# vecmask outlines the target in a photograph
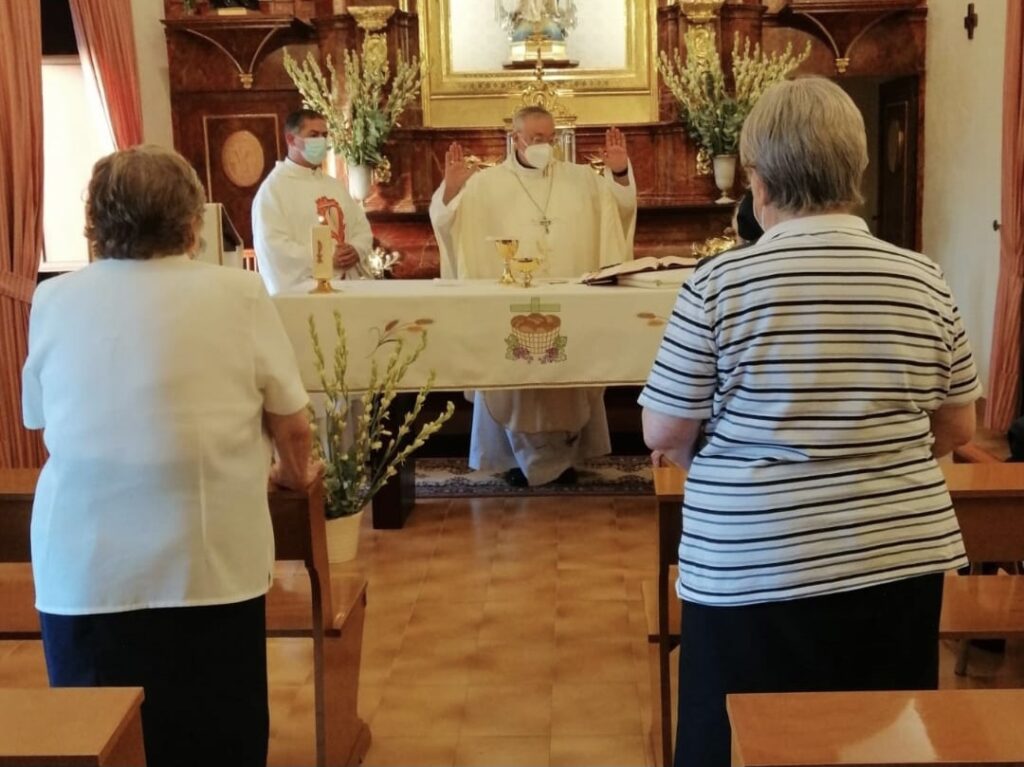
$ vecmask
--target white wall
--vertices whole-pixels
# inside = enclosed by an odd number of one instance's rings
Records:
[[[136,47],[145,142],[172,148],[173,144],[166,41],[161,20],[164,14],[163,0],[131,0],[131,6]]]
[[[983,382],[987,385],[999,256],[999,234],[993,231],[992,222],[1000,217],[1002,90],[1007,0],[985,0],[976,4],[980,22],[973,40],[968,40],[963,24],[966,4],[947,0],[931,0],[928,5],[925,131],[925,181],[923,211],[923,243],[925,252],[940,263],[957,298]]]

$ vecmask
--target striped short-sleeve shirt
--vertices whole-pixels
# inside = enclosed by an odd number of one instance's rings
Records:
[[[681,418],[705,421],[705,439],[691,466],[685,490],[684,531],[680,545],[678,594],[684,599],[710,605],[738,605],[826,594],[964,566],[966,561],[960,533],[941,471],[933,458],[929,414],[943,405],[967,405],[982,395],[976,370],[956,304],[938,266],[921,254],[897,248],[872,236],[861,219],[844,215],[820,215],[789,220],[771,228],[756,245],[704,261],[681,290],[640,402],[651,410]]]

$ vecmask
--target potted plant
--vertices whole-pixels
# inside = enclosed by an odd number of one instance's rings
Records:
[[[390,409],[406,372],[426,347],[428,320],[418,320],[405,326],[405,330],[420,339],[407,353],[405,343],[396,333],[385,342],[394,346],[382,370],[373,359],[368,385],[359,397],[353,397],[346,381],[348,350],[345,331],[340,312],[334,311],[334,322],[337,341],[330,370],[325,359],[315,321],[311,314],[308,321],[316,368],[326,400],[323,432],[318,428],[316,415],[311,405],[309,411],[314,430],[314,452],[325,464],[325,506],[329,559],[336,562],[347,561],[355,556],[360,522],[364,510],[386,481],[397,474],[398,469],[411,454],[425,443],[452,415],[455,406],[449,401],[445,410],[436,418],[417,427],[416,423],[434,379],[433,370],[417,395],[412,408],[397,425],[390,424]]]
[[[723,204],[735,202],[727,195],[734,182],[736,153],[743,122],[763,92],[795,70],[810,54],[810,42],[801,54],[794,54],[790,43],[782,53],[766,54],[759,44],[752,46],[749,37],[741,47],[739,33],[735,35],[732,53],[733,93],[729,92],[719,56],[714,32],[693,26],[684,33],[688,54],[684,64],[678,49],[671,60],[664,51],[660,52],[658,67],[667,86],[679,104],[680,115],[690,136],[700,148],[714,159],[715,181],[723,195],[716,202]]]
[[[394,77],[390,73],[385,36],[379,34],[366,34],[360,55],[348,49],[344,53],[345,95],[342,99],[336,70],[330,55],[325,59],[330,78],[325,76],[311,52],[300,65],[284,51],[284,66],[302,96],[304,106],[323,115],[327,122],[334,151],[344,157],[347,164],[349,189],[354,199],[362,201],[370,194],[371,175],[384,184],[390,179],[390,163],[383,153],[383,147],[392,129],[399,125],[398,119],[419,92],[421,77],[420,67],[416,57],[407,62],[400,52]]]

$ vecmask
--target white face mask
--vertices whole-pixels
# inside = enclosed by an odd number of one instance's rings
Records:
[[[326,137],[308,137],[303,139],[303,147],[301,150],[302,157],[311,165],[318,166],[324,161],[327,150],[327,141]]]
[[[549,165],[552,160],[553,154],[552,144],[544,143],[542,144],[532,144],[526,147],[523,153],[526,162],[532,167],[543,170]]]

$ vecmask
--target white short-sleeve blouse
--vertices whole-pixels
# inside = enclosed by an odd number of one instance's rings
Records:
[[[29,354],[23,372],[23,410],[25,426],[42,430],[50,455],[38,482],[31,524],[32,552],[38,610],[58,614],[90,614],[148,608],[232,603],[261,595],[269,588],[273,561],[273,538],[266,493],[271,446],[262,425],[263,411],[286,415],[301,410],[308,401],[289,340],[258,275],[195,262],[182,255],[142,261],[102,260],[83,270],[42,283],[34,298],[30,323]]]

